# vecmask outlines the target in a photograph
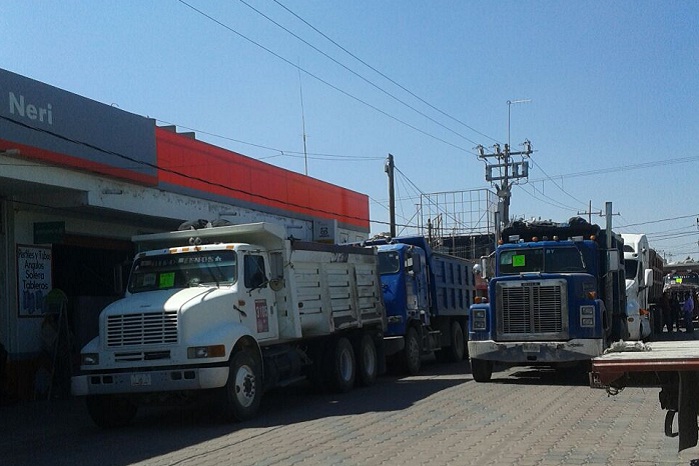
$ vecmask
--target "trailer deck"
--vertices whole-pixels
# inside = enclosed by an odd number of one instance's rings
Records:
[[[674,372],[681,371],[699,371],[699,340],[675,340],[673,341],[657,341],[643,344],[644,350],[633,350],[609,352],[592,360],[592,377],[603,386],[608,386],[625,376],[630,383],[639,377],[632,377],[636,373]]]
[[[699,346],[699,330],[691,333],[670,332],[662,334],[663,341],[658,341],[647,343],[637,342],[615,343],[607,353],[592,360],[589,385],[593,388],[605,388],[610,395],[616,395],[626,387],[660,387],[659,399],[662,409],[667,410],[664,429],[667,437],[679,437],[679,451],[696,446],[699,439],[699,425],[696,420],[699,412]]]

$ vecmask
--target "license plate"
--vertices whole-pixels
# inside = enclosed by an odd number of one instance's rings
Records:
[[[524,343],[523,346],[523,351],[529,353],[538,353],[540,350],[540,346],[537,344],[528,343]]]
[[[134,386],[150,386],[151,384],[151,375],[149,374],[132,374],[131,377],[131,385]]]

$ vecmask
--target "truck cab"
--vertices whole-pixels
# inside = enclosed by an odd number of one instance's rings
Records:
[[[503,237],[510,241],[497,246],[495,258],[495,276],[489,283],[489,303],[471,305],[468,348],[474,379],[478,381],[490,381],[494,362],[510,365],[559,365],[588,360],[603,353],[613,335],[623,333],[621,320],[625,309],[625,296],[623,292],[623,264],[617,252],[621,239],[613,238],[614,254],[603,248],[600,228],[586,222],[573,225],[518,225],[503,231]]]
[[[419,372],[421,364],[421,356],[434,352],[438,359],[449,361],[463,361],[466,349],[466,329],[469,307],[476,295],[475,277],[472,271],[472,262],[460,257],[434,251],[427,238],[420,236],[405,236],[387,239],[374,239],[364,243],[377,247],[379,271],[387,317],[387,328],[385,332],[385,351],[390,361],[396,361],[395,365],[413,376]]]
[[[96,424],[108,428],[130,423],[139,405],[188,402],[203,395],[212,398],[219,414],[230,420],[248,420],[256,414],[264,390],[284,386],[306,378],[338,391],[348,391],[356,384],[371,385],[381,370],[381,348],[385,319],[375,251],[358,247],[309,243],[289,239],[283,226],[263,222],[139,236],[132,238],[142,251],[135,257],[125,297],[107,306],[99,316],[99,335],[82,349],[80,373],[71,378],[73,395],[85,397],[88,411]]]

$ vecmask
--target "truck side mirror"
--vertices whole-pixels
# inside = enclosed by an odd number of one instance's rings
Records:
[[[645,269],[644,272],[644,286],[646,287],[650,287],[653,283],[653,269]]]
[[[620,270],[620,261],[619,250],[615,249],[611,249],[607,251],[608,267],[608,272],[616,272]]]

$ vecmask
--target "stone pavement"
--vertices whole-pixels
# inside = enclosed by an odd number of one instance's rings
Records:
[[[603,390],[589,389],[585,374],[514,368],[496,372],[492,383],[480,384],[472,380],[467,363],[441,364],[427,362],[422,375],[414,377],[381,377],[375,386],[356,390],[344,395],[317,394],[305,384],[266,394],[259,418],[242,424],[223,424],[210,419],[208,412],[196,409],[148,410],[140,414],[133,426],[107,432],[93,426],[80,400],[25,403],[0,407],[0,465],[221,465],[508,465],[680,465],[699,464],[697,447],[677,453],[677,439],[663,436],[664,413],[658,402],[658,389],[628,388],[612,398]]]

